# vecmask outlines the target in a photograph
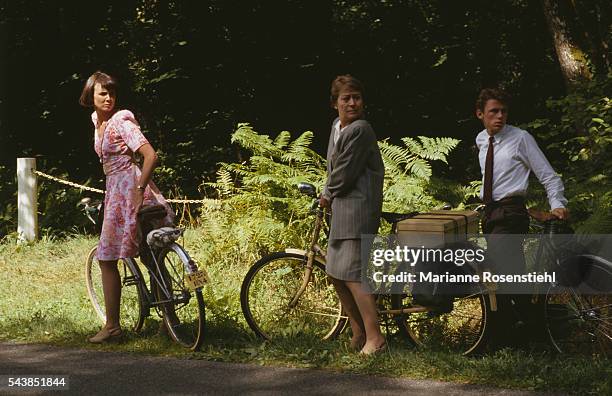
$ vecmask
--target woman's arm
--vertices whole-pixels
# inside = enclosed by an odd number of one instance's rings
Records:
[[[140,178],[137,185],[134,189],[132,201],[135,207],[138,208],[142,205],[144,196],[144,191],[150,180],[151,180],[152,174],[157,165],[157,155],[151,145],[147,143],[141,146],[137,151],[143,158],[143,164]]]

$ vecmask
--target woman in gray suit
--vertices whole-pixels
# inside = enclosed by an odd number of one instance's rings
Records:
[[[331,86],[331,106],[339,112],[332,125],[327,154],[327,164],[328,178],[320,200],[321,207],[331,207],[332,212],[326,270],[332,281],[349,318],[352,331],[351,347],[363,354],[376,353],[384,348],[385,340],[380,331],[375,300],[361,285],[361,258],[362,234],[376,234],[379,225],[382,206],[382,194],[384,174],[384,167],[374,131],[369,123],[363,118],[364,114],[363,86],[360,81],[349,75],[342,75],[335,78]]]

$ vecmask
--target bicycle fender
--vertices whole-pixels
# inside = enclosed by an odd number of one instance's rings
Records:
[[[302,249],[289,248],[284,250],[286,251],[284,252],[288,253],[300,255],[305,257],[308,255],[307,251],[306,251]],[[315,260],[322,264],[326,264],[325,258],[319,255],[315,255]]]
[[[197,271],[197,266],[193,260],[186,251],[177,244],[173,243],[170,247],[172,250],[176,252],[184,263],[189,263],[185,267],[187,274],[191,274]]]

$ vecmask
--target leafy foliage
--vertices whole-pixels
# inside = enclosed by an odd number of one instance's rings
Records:
[[[0,201],[2,204],[0,207],[0,237],[16,231],[17,227],[17,186],[15,174],[16,174],[15,170],[4,166],[0,166]]]
[[[563,177],[574,218],[577,222],[581,231],[593,233],[607,233],[612,232],[612,183],[610,172],[612,165],[612,101],[608,96],[612,89],[612,74],[606,78],[590,81],[576,87],[575,91],[559,99],[550,99],[547,103],[552,113],[550,118],[536,120],[530,123],[526,127],[545,140],[550,150],[559,154],[552,157],[556,168],[565,170]]]
[[[200,243],[206,246],[205,261],[222,261],[240,266],[250,265],[265,254],[291,247],[306,248],[313,218],[308,213],[313,200],[300,194],[296,187],[299,182],[310,182],[320,190],[325,182],[325,160],[309,147],[313,138],[312,132],[304,132],[292,141],[290,132],[284,131],[274,138],[258,133],[248,124],[239,124],[231,139],[243,150],[248,152],[248,160],[238,163],[222,163],[217,173],[217,181],[206,184],[214,188],[220,200],[203,206],[202,223],[206,235]],[[446,162],[447,156],[459,143],[457,139],[419,137],[418,139],[404,138],[404,146],[396,146],[386,141],[378,142],[386,169],[384,189],[384,209],[403,212],[428,209],[449,201],[460,204],[469,197],[470,188],[432,177],[431,162],[435,160]]]
[[[401,138],[404,147],[391,144],[386,141],[378,142],[385,165],[384,210],[397,212],[422,211],[449,202],[458,207],[470,196],[469,189],[461,186],[457,183],[432,178],[432,170],[430,162],[438,160],[447,163],[447,155],[459,144],[459,140],[451,138],[434,138],[419,136],[418,140],[408,137]]]
[[[302,236],[307,230],[303,221],[306,216],[310,201],[296,190],[298,182],[309,182],[319,187],[323,185],[325,176],[324,161],[319,155],[309,148],[313,136],[312,132],[305,132],[291,142],[290,132],[282,132],[274,140],[266,135],[260,135],[248,124],[240,124],[231,139],[243,149],[248,150],[250,156],[248,161],[240,163],[221,163],[216,182],[207,184],[214,187],[222,201],[222,209],[227,215],[228,226],[232,226],[241,235],[234,235],[240,239],[245,239],[262,249],[292,245],[303,246]]]
[[[93,228],[87,219],[77,207],[77,204],[84,194],[79,190],[38,177],[38,222],[40,235],[57,236],[65,236],[73,232],[93,231]],[[17,184],[15,168],[0,166],[0,200],[3,204],[0,208],[0,238],[12,234],[16,234],[17,226]],[[68,175],[55,168],[51,167],[45,171],[64,179],[69,179]],[[47,161],[42,160],[38,162],[39,167],[45,168]],[[90,184],[88,180],[85,184]]]

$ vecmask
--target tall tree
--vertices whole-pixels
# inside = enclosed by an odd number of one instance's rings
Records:
[[[546,20],[553,39],[555,49],[561,70],[563,74],[567,88],[571,91],[574,86],[581,81],[590,79],[592,76],[588,66],[588,52],[579,38],[577,30],[577,16],[572,0],[543,0],[543,9]]]

